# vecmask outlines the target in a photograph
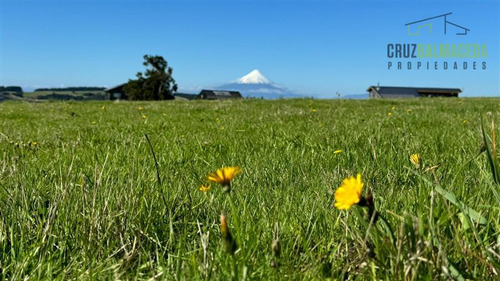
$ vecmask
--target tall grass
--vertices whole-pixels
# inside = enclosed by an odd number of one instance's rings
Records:
[[[500,99],[417,99],[413,100],[363,100],[359,101],[283,100],[270,101],[250,100],[215,102],[92,102],[0,103],[0,280],[111,280],[115,279],[160,280],[319,280],[329,278],[336,280],[404,280],[457,279],[498,280],[500,268],[500,201],[491,163],[499,163],[493,148],[492,120],[499,125]],[[362,173],[366,191],[371,190],[377,210],[388,222],[370,223],[363,208],[356,206],[345,212],[333,208],[333,193],[344,178]],[[233,180],[230,196],[215,185],[206,193],[199,190],[209,173],[224,166],[240,166],[244,172]],[[223,210],[238,248],[232,256],[221,246],[220,215]],[[421,168],[411,164],[409,156],[417,152],[421,158]],[[481,129],[481,115],[484,119],[484,135]],[[273,250],[279,240],[279,255]]]

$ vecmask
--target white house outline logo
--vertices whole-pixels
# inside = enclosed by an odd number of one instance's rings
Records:
[[[467,28],[454,23],[447,20],[447,16],[451,15],[453,13],[450,13],[452,12],[440,15],[412,22],[405,24],[406,27],[407,25],[407,30],[408,34],[414,36],[418,36],[420,35],[420,31],[427,28],[429,29],[429,33],[432,34],[433,24],[434,23],[430,22],[430,21],[434,19],[441,18],[443,19],[444,30],[444,34],[447,34],[447,27],[450,25],[457,27],[463,31],[461,32],[457,32],[456,35],[467,35],[468,31],[471,31]],[[417,25],[416,30],[416,32],[411,32],[411,26]]]

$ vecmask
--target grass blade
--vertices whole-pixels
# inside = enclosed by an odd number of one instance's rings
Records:
[[[493,179],[495,183],[500,185],[500,181],[498,168],[497,161],[498,160],[494,159],[493,153],[490,147],[488,139],[486,134],[484,128],[483,122],[481,122],[481,128],[484,144],[485,150],[486,150],[490,166],[492,173]]]

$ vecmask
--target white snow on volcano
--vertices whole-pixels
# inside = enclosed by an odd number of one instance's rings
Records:
[[[215,88],[217,90],[231,90],[238,91],[246,97],[261,98],[271,99],[293,97],[299,97],[301,96],[292,92],[285,87],[281,85],[275,83],[268,79],[258,70],[254,70],[246,75],[238,79],[234,82],[227,84],[221,85]]]
[[[271,84],[271,81],[265,77],[264,77],[260,71],[256,69],[257,70],[254,70],[248,74],[242,77],[237,80],[237,83],[244,84]]]

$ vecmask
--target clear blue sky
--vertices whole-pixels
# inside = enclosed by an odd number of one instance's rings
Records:
[[[44,0],[34,1],[12,0],[0,0],[0,85],[19,85],[25,88],[71,86],[111,86],[125,82],[139,71],[143,71],[143,54],[162,55],[174,69],[174,77],[182,90],[188,91],[230,82],[258,68],[266,77],[295,91],[320,97],[332,97],[338,91],[346,95],[363,93],[370,84],[390,85],[452,87],[464,88],[467,96],[479,95],[500,96],[500,58],[499,54],[500,14],[499,1],[308,1],[252,1],[178,1]],[[473,43],[486,44],[488,57],[476,59],[479,63],[486,60],[487,70],[387,70],[387,44],[392,43]],[[471,29],[468,35],[442,34],[436,29],[432,35],[410,36],[403,24],[452,11],[448,20]],[[450,62],[458,61],[462,63],[463,59],[446,59]],[[435,60],[424,58],[423,62]]]

